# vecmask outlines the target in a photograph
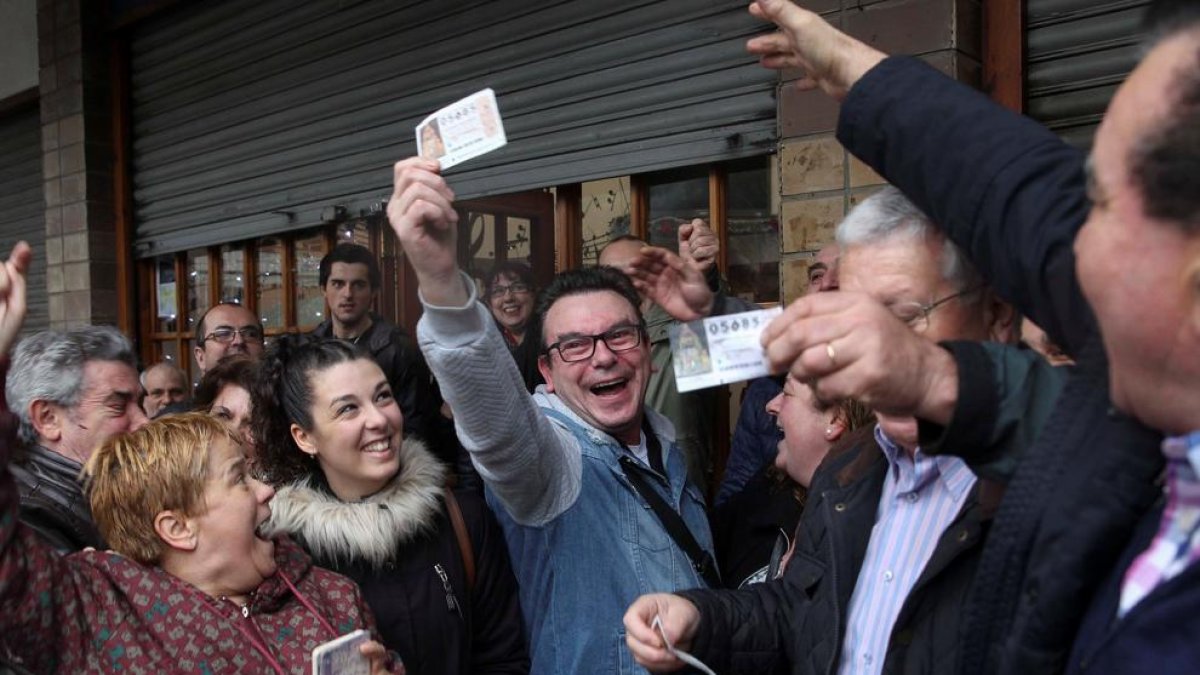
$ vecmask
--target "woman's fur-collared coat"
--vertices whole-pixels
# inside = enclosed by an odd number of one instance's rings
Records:
[[[272,502],[271,532],[290,534],[309,551],[317,564],[347,575],[360,585],[387,647],[401,657],[409,675],[487,673],[527,673],[529,668],[517,590],[501,531],[479,494],[464,490],[455,490],[473,547],[476,575],[473,591],[469,589],[462,555],[444,500],[445,467],[417,440],[406,438],[400,452],[400,471],[382,491],[357,502],[342,502],[332,492],[318,472],[278,490]]]

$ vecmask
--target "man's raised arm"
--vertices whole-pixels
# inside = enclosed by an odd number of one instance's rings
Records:
[[[518,523],[536,525],[549,521],[568,507],[580,493],[581,461],[578,453],[565,451],[565,442],[527,394],[523,380],[485,306],[477,301],[474,285],[459,269],[456,258],[458,217],[453,207],[454,194],[439,173],[438,162],[412,157],[394,165],[394,191],[387,208],[390,223],[416,276],[424,312],[416,330],[420,346],[453,412],[460,442],[471,454],[478,471]]]

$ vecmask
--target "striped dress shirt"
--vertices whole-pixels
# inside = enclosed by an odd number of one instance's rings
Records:
[[[888,461],[889,466],[863,565],[850,601],[847,629],[841,652],[839,672],[843,675],[874,675],[881,672],[893,626],[908,595],[931,557],[942,534],[960,512],[977,477],[961,459],[947,456],[926,456],[919,449],[912,455],[893,443],[876,427],[875,436]]]

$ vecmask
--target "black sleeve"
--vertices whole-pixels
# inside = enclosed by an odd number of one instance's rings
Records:
[[[463,512],[474,550],[476,577],[471,597],[471,638],[472,648],[470,673],[523,675],[529,672],[530,664],[527,652],[517,582],[512,571],[502,531],[484,502],[477,492],[459,489],[454,492]]]
[[[984,478],[1007,483],[1021,457],[1031,446],[1053,410],[1066,379],[1067,367],[1053,368],[1033,350],[992,343],[950,341],[942,344],[953,356],[958,367],[958,398],[951,420],[945,427],[919,420],[919,439],[922,450],[930,454],[953,454],[965,460],[976,474]]]
[[[786,574],[783,580],[753,585],[745,590],[689,590],[677,594],[695,604],[702,617],[693,638],[691,653],[716,672],[734,674],[771,674],[788,672],[784,649],[785,634],[789,624],[787,613],[788,594],[803,592],[798,589],[789,589]]]
[[[951,79],[912,57],[889,57],[871,70],[851,89],[841,108],[837,138],[846,148],[895,185],[932,218],[962,248],[1001,296],[1012,302],[1070,354],[1076,355],[1095,331],[1094,319],[1081,293],[1074,271],[1073,241],[1088,212],[1082,154],[1036,122],[1000,107],[981,93]]]

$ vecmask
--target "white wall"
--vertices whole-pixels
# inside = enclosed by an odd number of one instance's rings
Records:
[[[38,55],[36,13],[36,0],[0,0],[0,100],[38,85]]]

